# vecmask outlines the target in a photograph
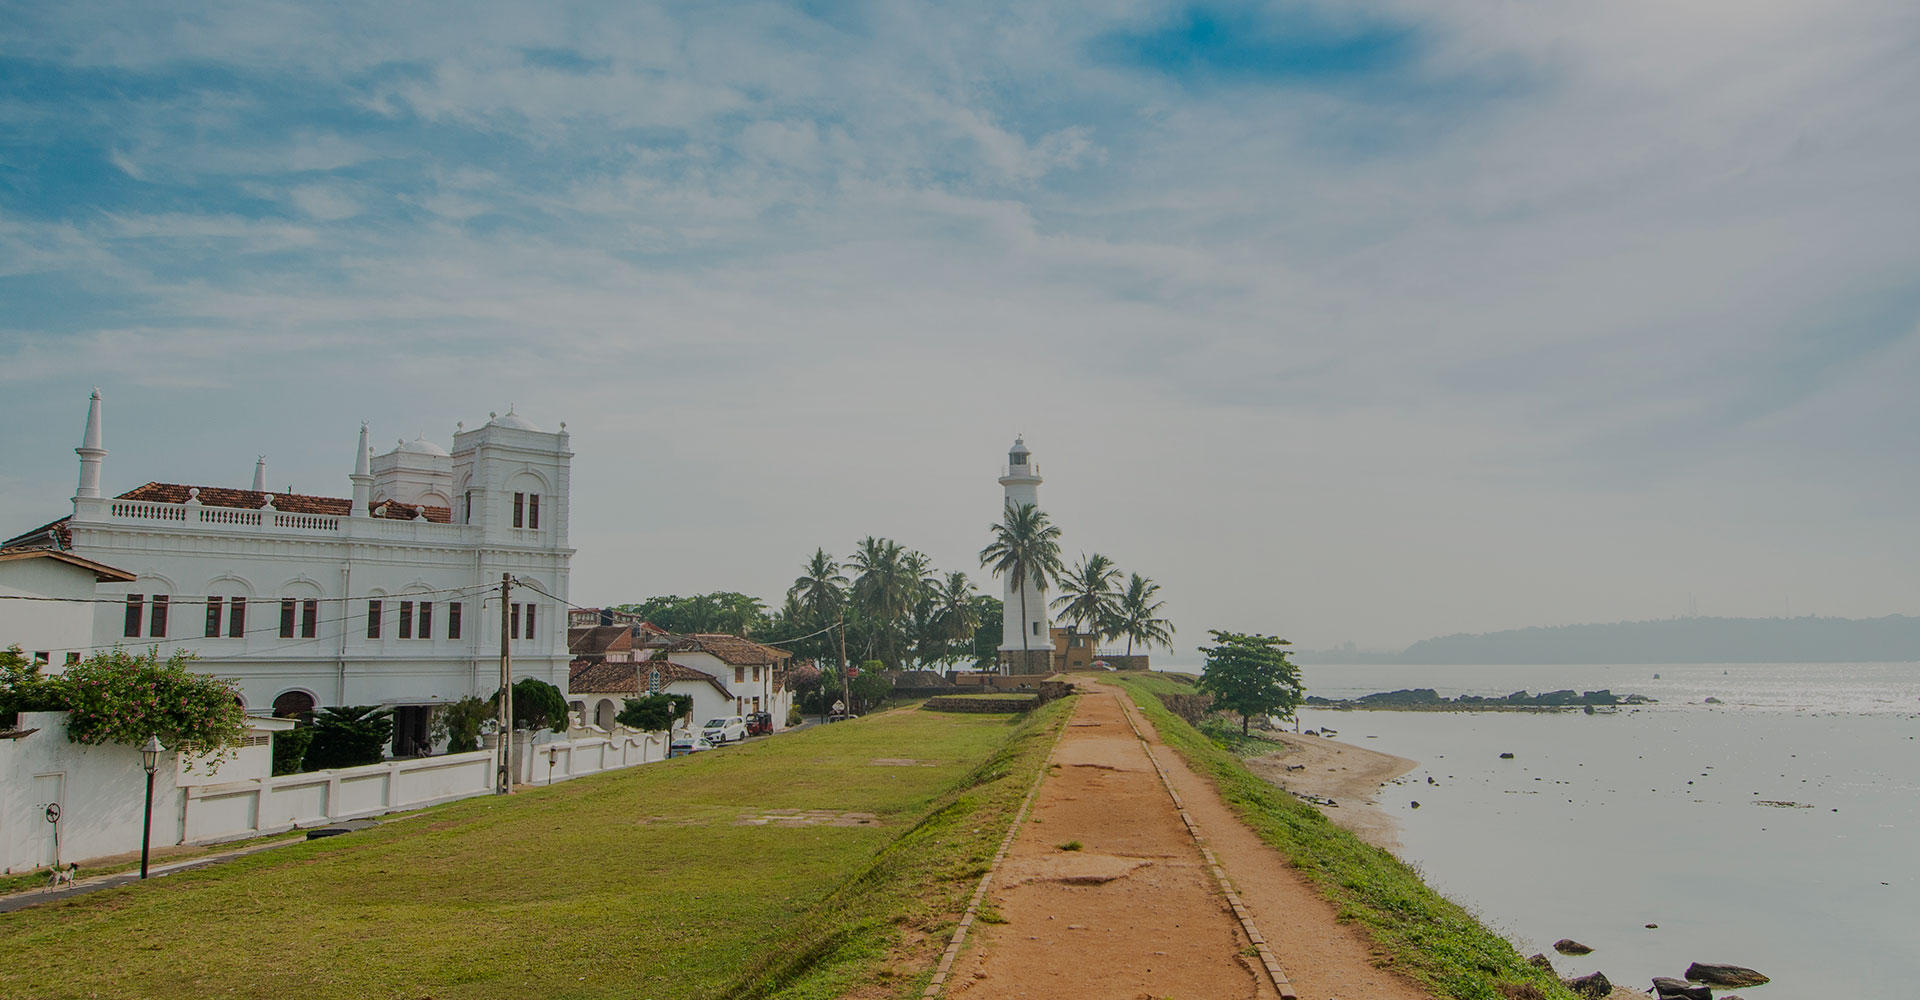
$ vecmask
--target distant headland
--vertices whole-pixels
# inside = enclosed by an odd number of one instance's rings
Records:
[[[1294,657],[1305,664],[1376,663],[1431,664],[1585,664],[1906,662],[1920,660],[1920,617],[1894,616],[1856,619],[1805,616],[1796,618],[1682,618],[1665,620],[1523,628],[1480,634],[1457,634],[1422,640],[1399,652],[1358,650],[1350,646],[1329,650],[1303,650]]]

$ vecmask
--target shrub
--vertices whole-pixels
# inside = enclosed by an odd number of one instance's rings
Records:
[[[245,737],[244,713],[230,681],[188,671],[185,666],[196,657],[180,649],[162,663],[157,646],[140,655],[121,649],[106,651],[69,667],[63,676],[51,680],[61,693],[68,716],[65,732],[72,742],[96,746],[110,742],[138,746],[154,735],[166,749],[194,756],[213,756],[238,745]]]
[[[568,708],[564,695],[555,685],[533,678],[525,678],[513,684],[513,724],[516,729],[549,729],[553,731],[564,731],[568,725]],[[496,691],[489,704],[497,708],[500,692]]]
[[[664,731],[670,729],[674,720],[692,711],[692,696],[683,694],[656,694],[634,699],[625,699],[624,706],[615,721],[630,728],[651,732]]]
[[[302,770],[305,757],[314,735],[314,727],[310,724],[300,724],[295,729],[273,733],[272,741],[272,774],[276,776],[296,773]]]
[[[472,752],[479,749],[479,739],[483,724],[497,715],[497,710],[486,700],[472,695],[453,702],[437,706],[433,711],[431,734],[435,741],[446,740],[446,753]]]
[[[318,770],[380,763],[384,758],[384,748],[392,737],[392,710],[379,706],[343,706],[318,710],[311,727],[313,731],[304,762],[306,770]]]

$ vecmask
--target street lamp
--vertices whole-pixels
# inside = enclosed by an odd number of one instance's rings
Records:
[[[148,878],[148,866],[154,780],[160,754],[164,748],[155,735],[151,735],[140,750],[142,765],[146,775],[145,811],[143,818],[143,834],[141,854],[140,879]]]

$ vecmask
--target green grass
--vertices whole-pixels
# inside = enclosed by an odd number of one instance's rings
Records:
[[[199,859],[208,855],[242,849],[270,842],[295,840],[304,835],[296,831],[212,844],[171,847],[154,850],[150,856],[150,870],[181,862]],[[0,896],[49,886],[49,871],[43,868],[32,871],[0,876]],[[80,866],[75,878],[84,880],[97,876],[139,870],[138,852],[117,860]]]
[[[1316,883],[1336,905],[1341,919],[1361,924],[1389,957],[1390,965],[1412,976],[1442,996],[1462,1000],[1503,1000],[1508,991],[1529,983],[1548,1000],[1573,1000],[1574,996],[1553,975],[1529,965],[1506,940],[1479,923],[1469,912],[1429,888],[1412,869],[1386,851],[1365,844],[1309,806],[1251,773],[1238,757],[1165,709],[1151,684],[1129,677],[1119,679],[1168,745],[1173,746],[1196,772],[1211,778],[1225,800],[1258,835]]]
[[[1082,842],[1078,840],[1069,840],[1069,841],[1056,845],[1058,850],[1066,852],[1073,852],[1082,851],[1084,846]]]
[[[1243,735],[1238,722],[1223,718],[1211,718],[1203,721],[1198,729],[1218,747],[1241,757],[1256,757],[1286,750],[1285,743],[1262,735],[1256,730]]]
[[[470,799],[364,832],[287,847],[154,882],[0,915],[0,996],[15,998],[117,996],[196,997],[587,998],[830,997],[874,983],[883,994],[917,995],[964,901],[988,862],[1070,708],[1071,698],[1020,718],[897,712],[497,798]],[[822,809],[875,814],[874,825],[785,827],[739,823],[774,809]],[[872,759],[905,755],[935,766],[872,766]]]

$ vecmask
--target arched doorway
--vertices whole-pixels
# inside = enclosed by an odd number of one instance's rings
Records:
[[[274,718],[292,718],[309,721],[316,707],[315,697],[305,691],[291,690],[278,695],[274,700],[272,706],[272,713]]]
[[[610,731],[615,724],[616,709],[612,700],[604,699],[596,704],[595,717],[595,724],[601,728]]]

